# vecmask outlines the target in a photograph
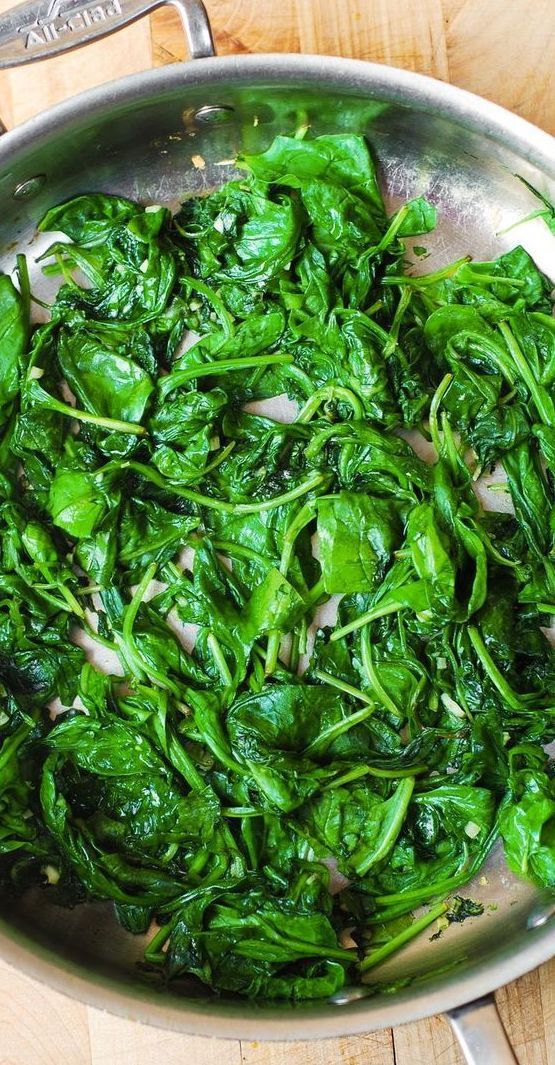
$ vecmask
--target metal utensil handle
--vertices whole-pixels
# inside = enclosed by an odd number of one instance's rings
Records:
[[[450,1011],[446,1015],[456,1036],[468,1065],[518,1065],[517,1059],[512,1049],[495,1003],[493,995],[489,995]]]
[[[0,16],[0,69],[14,66],[51,57],[101,38],[133,22],[167,3],[171,3],[180,13],[192,59],[215,55],[215,50],[209,20],[202,0],[89,0],[28,0]]]

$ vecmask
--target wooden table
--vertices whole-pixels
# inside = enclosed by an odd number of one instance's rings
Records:
[[[207,0],[219,53],[298,51],[354,56],[423,72],[486,96],[555,133],[555,0]],[[446,1022],[437,1018],[366,1036],[302,1044],[271,1044],[224,1042],[175,1035],[112,1017],[61,997],[0,964],[0,1065],[283,1065],[461,1065],[462,1059]],[[31,68],[0,74],[0,116],[7,125],[17,124],[63,98],[121,75],[186,58],[178,16],[169,8],[113,37],[65,58],[40,63]],[[555,960],[498,992],[498,1001],[521,1065],[555,1065]],[[12,5],[0,0],[0,11]]]

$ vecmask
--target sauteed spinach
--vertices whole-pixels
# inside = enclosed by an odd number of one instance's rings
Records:
[[[555,779],[544,746],[555,737],[555,663],[545,632],[555,611],[555,329],[549,283],[521,246],[488,263],[462,259],[432,273],[413,274],[404,239],[433,231],[437,211],[420,197],[387,218],[369,148],[360,136],[278,137],[264,154],[239,158],[244,175],[205,197],[188,199],[177,213],[102,194],[80,196],[49,211],[39,228],[65,236],[50,245],[45,270],[62,278],[47,323],[32,327],[26,260],[19,258],[16,279],[0,276],[1,561],[0,876],[5,897],[39,884],[61,905],[111,899],[126,930],[150,934],[144,964],[171,979],[192,975],[214,989],[270,998],[317,999],[364,974],[442,914],[455,921],[480,910],[456,897],[501,836],[510,869],[555,888]],[[512,500],[511,514],[484,510],[474,491],[476,477],[497,463],[504,475],[494,488]],[[289,421],[260,407],[275,395],[288,400]],[[433,463],[420,459],[409,429],[434,446]]]

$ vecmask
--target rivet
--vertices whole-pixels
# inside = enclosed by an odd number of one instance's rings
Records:
[[[536,907],[528,917],[527,922],[527,928],[530,929],[538,928],[542,927],[555,917],[555,902],[551,901],[547,904],[543,904]]]
[[[234,108],[226,105],[205,105],[194,112],[193,118],[197,121],[206,124],[222,124],[230,120],[234,112]]]
[[[46,175],[39,174],[17,185],[12,194],[14,199],[19,200],[24,200],[29,199],[36,195],[42,188],[46,181]]]

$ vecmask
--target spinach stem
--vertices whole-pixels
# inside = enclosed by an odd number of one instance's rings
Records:
[[[378,699],[383,705],[391,713],[398,718],[402,718],[404,716],[396,704],[383,687],[380,681],[372,659],[370,635],[367,628],[364,628],[361,637],[361,651],[362,663],[368,678],[370,684]]]
[[[351,390],[340,386],[330,385],[317,390],[308,400],[295,419],[296,423],[305,423],[309,422],[322,404],[328,402],[341,401],[351,406],[354,420],[362,420],[364,417],[364,410],[360,401]]]
[[[242,544],[239,544],[232,541],[216,539],[212,541],[215,549],[232,558],[243,559],[262,566],[266,569],[273,568],[274,564],[273,560],[261,554],[257,551]]]
[[[208,474],[212,472],[222,464],[232,452],[235,448],[236,442],[232,441],[218,450],[216,456],[203,469],[199,471],[197,475],[188,482],[192,484],[203,479]]]
[[[215,663],[225,686],[231,688],[233,683],[233,679],[228,667],[220,645],[215,635],[211,632],[207,638],[207,643]]]
[[[77,599],[66,585],[62,581],[58,582],[54,579],[47,564],[39,567],[46,581],[50,582],[51,586],[57,588],[70,609],[77,616],[82,619],[84,616],[84,611]]]
[[[380,779],[393,779],[398,780],[419,775],[427,771],[428,767],[424,765],[413,766],[406,768],[396,768],[388,769],[366,765],[361,765],[349,770],[335,778],[329,783],[322,787],[320,791],[327,791],[367,776],[371,776]]]
[[[363,627],[372,621],[392,614],[404,609],[404,604],[400,601],[396,600],[392,600],[384,606],[378,603],[358,618],[338,629],[334,630],[330,637],[330,641],[334,642],[355,631]]]
[[[364,973],[379,964],[417,936],[440,917],[447,912],[448,907],[446,903],[439,903],[386,943],[372,951],[366,956],[360,964],[360,972]]]
[[[534,373],[528,363],[507,321],[501,321],[498,327],[504,339],[510,354],[517,368],[529,391],[540,418],[546,426],[555,426],[555,406],[546,389],[537,381]]]
[[[314,671],[314,676],[324,683],[341,691],[363,702],[369,706],[375,707],[374,701],[364,692],[358,688],[351,685],[345,681],[323,670],[318,669]]]
[[[400,780],[392,796],[388,799],[386,804],[387,812],[382,822],[380,835],[376,846],[372,850],[362,845],[352,856],[352,862],[359,876],[365,875],[388,855],[396,841],[404,822],[415,785],[415,780],[412,776]]]
[[[137,615],[149,585],[154,578],[157,568],[157,562],[153,562],[147,568],[129,604],[124,612],[121,639],[116,632],[115,638],[126,659],[135,671],[139,680],[143,680],[146,673],[151,680],[162,688],[167,689],[179,698],[181,693],[179,687],[144,658],[136,643],[133,630]]]
[[[184,285],[204,296],[213,307],[216,314],[220,321],[226,339],[230,339],[234,334],[234,324],[232,316],[213,288],[201,281],[200,279],[189,276],[184,276],[181,280]],[[176,228],[180,229],[177,223]]]
[[[322,576],[308,591],[304,596],[303,596],[306,608],[309,609],[318,603],[326,595],[325,588],[325,581]]]
[[[314,501],[309,501],[302,506],[289,525],[284,533],[282,550],[279,568],[280,572],[283,576],[287,576],[293,553],[296,540],[304,528],[314,519],[316,511],[316,505]]]
[[[441,439],[439,433],[437,416],[440,405],[450,386],[453,380],[453,375],[449,372],[443,378],[433,396],[430,407],[429,418],[429,427],[431,438],[439,460],[441,452]]]
[[[160,927],[145,948],[144,953],[145,960],[151,964],[162,963],[165,956],[162,949],[177,919],[178,915],[176,915],[168,922]]]
[[[68,604],[67,599],[59,599],[44,588],[36,584],[32,586],[33,590],[38,597],[49,603],[57,609],[65,612],[69,614],[74,612],[72,607]]]
[[[335,740],[356,725],[365,721],[375,710],[375,706],[372,704],[353,712],[352,714],[324,730],[305,748],[305,755],[309,757],[319,756],[326,751]]]
[[[469,625],[467,629],[468,635],[475,651],[485,671],[494,685],[507,703],[510,708],[514,710],[522,710],[524,706],[522,699],[516,694],[498,669],[488,651],[477,627]]]
[[[39,386],[41,395],[40,400],[41,405],[53,411],[85,423],[89,423],[115,432],[119,432],[132,435],[143,436],[147,435],[146,429],[138,424],[96,415],[72,406],[53,397]]]
[[[276,354],[245,357],[231,358],[196,364],[190,367],[175,370],[159,381],[158,390],[162,399],[175,389],[190,381],[201,377],[212,376],[217,376],[231,372],[238,372],[251,368],[262,368],[275,365],[287,365],[293,361],[293,356]]]
[[[385,275],[382,279],[382,284],[389,285],[409,286],[416,288],[424,288],[455,276],[461,267],[465,265],[471,261],[471,256],[465,256],[442,268],[432,273],[421,275]]]
[[[192,790],[199,791],[207,791],[207,783],[201,775],[198,770],[183,744],[178,741],[173,735],[170,735],[168,745],[168,756],[173,764],[190,786]]]
[[[282,576],[286,577],[291,563],[296,540],[302,530],[314,519],[316,508],[314,501],[309,501],[300,508],[288,527],[284,535],[279,569]],[[266,676],[272,675],[277,666],[282,634],[280,630],[272,629],[268,635],[265,668]],[[307,605],[307,609],[313,604],[309,601]]]
[[[296,674],[298,670],[300,658],[300,634],[297,628],[293,633],[291,639],[291,644],[289,660],[289,668],[292,673]]]
[[[412,299],[413,293],[410,288],[406,287],[402,289],[391,325],[389,329],[389,339],[384,346],[382,354],[385,359],[391,356],[395,350],[399,348],[398,338],[401,325],[404,317]]]
[[[262,513],[284,505],[320,487],[330,480],[326,475],[319,473],[313,473],[302,483],[282,494],[260,503],[235,503],[213,498],[179,486],[167,480],[160,474],[149,466],[139,462],[130,460],[121,464],[122,469],[126,468],[134,471],[165,491],[176,495],[200,506],[230,514],[243,515]]]

